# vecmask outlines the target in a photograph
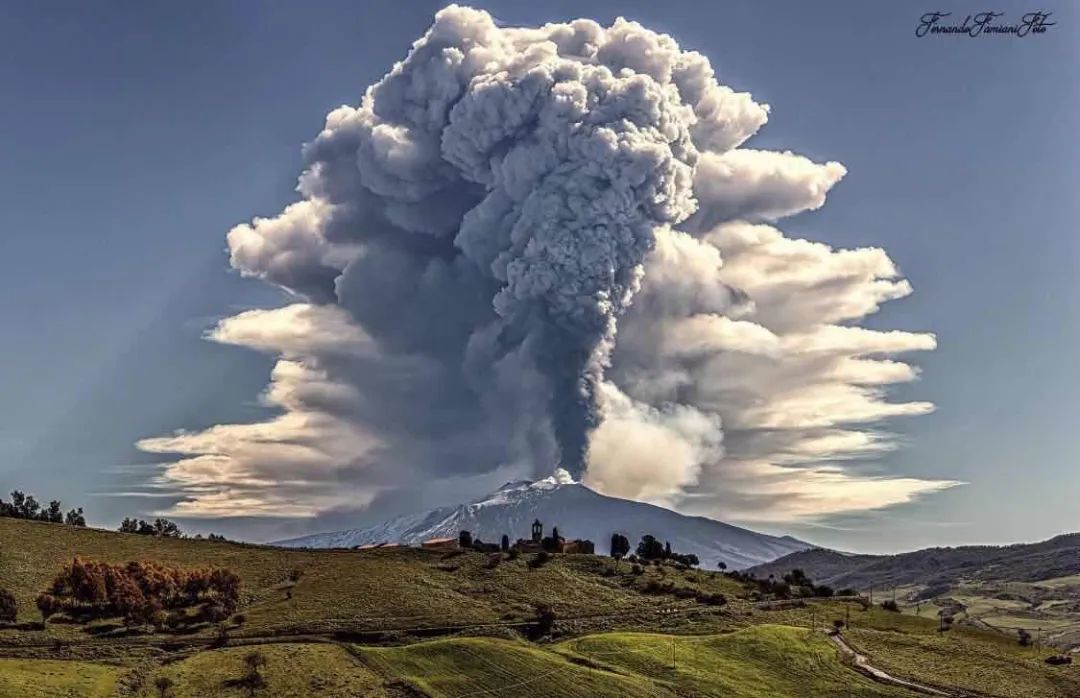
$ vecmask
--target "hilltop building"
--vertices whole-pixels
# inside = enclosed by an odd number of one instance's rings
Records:
[[[531,526],[531,537],[527,539],[518,539],[511,549],[524,553],[534,553],[544,551],[554,553],[577,554],[595,554],[595,546],[593,542],[585,539],[574,539],[568,540],[561,536],[554,536],[556,529],[552,530],[553,536],[543,536],[543,525],[537,518]]]

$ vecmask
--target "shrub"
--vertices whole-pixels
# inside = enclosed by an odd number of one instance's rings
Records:
[[[235,614],[232,619],[235,625],[239,626],[243,625],[246,621],[246,616],[243,614]]]
[[[16,621],[17,613],[17,605],[14,595],[6,589],[0,588],[0,622],[13,623]]]
[[[641,575],[645,572],[641,565],[635,563],[632,565],[631,570],[632,574],[637,575]]]
[[[1030,645],[1032,640],[1030,632],[1022,628],[1018,630],[1018,642],[1020,646],[1026,647]]]
[[[727,604],[727,599],[722,593],[699,593],[697,597],[698,602],[706,605],[719,606],[723,606]]]
[[[899,613],[900,609],[896,601],[890,600],[881,601],[880,607],[887,611]]]
[[[842,619],[834,619],[832,622],[833,628],[838,632],[842,630],[845,626],[845,621]]]
[[[172,693],[172,688],[174,684],[173,679],[163,676],[157,678],[154,682],[155,688],[157,689],[159,698],[168,698]]]
[[[539,551],[529,563],[529,566],[533,568],[538,568],[543,566],[551,559],[552,555],[546,551]]]
[[[550,634],[553,628],[556,618],[555,612],[551,606],[547,604],[539,604],[535,606],[535,622],[534,629],[537,637],[542,637]]]

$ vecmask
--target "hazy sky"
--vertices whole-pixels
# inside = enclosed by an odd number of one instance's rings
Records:
[[[177,498],[146,496],[159,458],[134,449],[138,439],[229,422],[253,422],[270,414],[257,400],[269,377],[274,358],[201,338],[217,321],[248,308],[281,306],[286,295],[229,269],[224,233],[255,215],[273,216],[294,200],[302,144],[318,134],[328,111],[357,101],[428,27],[439,4],[370,2],[166,4],[123,2],[95,5],[25,2],[0,8],[0,140],[0,186],[0,305],[6,337],[0,350],[0,490],[17,488],[85,507],[92,524],[113,526],[121,517],[168,508]],[[607,26],[619,13],[708,56],[721,82],[773,106],[768,124],[747,143],[751,148],[796,151],[816,162],[839,161],[848,171],[821,209],[782,221],[787,234],[844,248],[883,247],[915,289],[912,295],[886,304],[862,325],[935,334],[938,348],[906,358],[922,370],[920,380],[890,389],[894,401],[932,401],[934,414],[889,420],[904,445],[874,466],[888,475],[968,483],[883,510],[760,527],[852,550],[897,550],[929,545],[1033,540],[1080,528],[1076,507],[1080,375],[1074,358],[1080,339],[1080,240],[1075,229],[1080,179],[1080,17],[1068,2],[1046,7],[1056,24],[1040,37],[914,37],[920,9],[850,3],[650,2],[476,2],[506,25],[531,25],[586,16]],[[220,522],[186,521],[189,530],[216,530],[263,539],[305,529],[279,519]],[[389,497],[367,517],[432,502]],[[956,15],[986,9],[975,4],[942,4]],[[1021,4],[1006,10],[1010,17],[1036,8]],[[323,520],[323,529],[363,519]]]

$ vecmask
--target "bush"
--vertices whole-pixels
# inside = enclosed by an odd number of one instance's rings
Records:
[[[173,680],[168,677],[163,676],[157,678],[154,683],[156,689],[157,689],[159,698],[168,698],[168,696],[172,695],[172,688],[174,684]]]
[[[880,607],[887,611],[899,613],[900,609],[897,603],[890,599],[881,602]]]
[[[640,564],[634,563],[631,568],[632,575],[640,575],[644,574],[644,570]]]
[[[1032,638],[1030,632],[1022,628],[1018,630],[1018,642],[1020,646],[1025,647],[1030,646]]]
[[[17,613],[17,606],[15,598],[11,592],[0,587],[0,622],[13,623],[16,621]]]
[[[537,637],[542,637],[550,634],[553,628],[556,618],[555,612],[551,606],[547,604],[539,604],[535,606],[535,621],[534,630]]]
[[[719,606],[723,606],[727,604],[727,599],[722,593],[699,593],[697,597],[698,602],[706,605]]]
[[[543,566],[551,559],[552,555],[546,551],[539,551],[529,563],[529,566],[533,568],[538,568]]]

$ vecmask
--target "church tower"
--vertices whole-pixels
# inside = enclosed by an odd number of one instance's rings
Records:
[[[537,518],[532,525],[532,541],[535,543],[541,543],[543,535],[543,527],[540,521]]]

